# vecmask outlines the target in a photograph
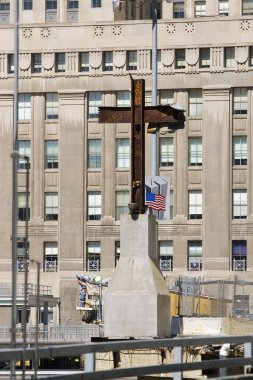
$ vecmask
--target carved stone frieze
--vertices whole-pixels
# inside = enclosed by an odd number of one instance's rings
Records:
[[[91,68],[95,69],[99,68],[102,64],[102,52],[98,51],[92,51],[94,52],[90,52],[89,57],[89,61]]]
[[[122,68],[126,63],[126,51],[122,51],[124,50],[120,51],[114,51],[113,54],[113,60],[114,66],[118,68]]]

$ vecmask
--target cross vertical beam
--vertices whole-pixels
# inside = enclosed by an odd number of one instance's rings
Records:
[[[144,118],[145,96],[145,82],[143,79],[139,79],[135,80],[131,78],[131,113],[132,117],[131,124],[131,158],[132,156],[131,165],[131,203],[138,205],[135,212],[143,214],[145,213],[145,125]]]

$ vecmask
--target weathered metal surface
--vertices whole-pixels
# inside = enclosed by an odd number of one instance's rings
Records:
[[[184,120],[184,115],[182,111],[179,111],[173,108],[169,105],[160,105],[156,106],[148,106],[144,107],[144,123],[175,123],[179,120]],[[99,118],[99,123],[131,123],[132,120],[131,109],[130,107],[100,107]],[[136,115],[136,123],[140,123],[138,117],[140,116]]]

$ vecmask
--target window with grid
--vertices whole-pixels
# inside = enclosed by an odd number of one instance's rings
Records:
[[[175,49],[175,67],[176,69],[180,69],[185,68],[186,64],[185,66],[185,49]]]
[[[103,52],[103,71],[113,71],[113,52],[111,51],[107,51]]]
[[[253,15],[253,0],[242,0],[242,15]]]
[[[79,1],[77,0],[68,0],[67,6],[68,8],[68,10],[77,10],[79,7]]]
[[[170,240],[166,240],[168,241],[159,241],[159,262],[160,270],[163,271],[172,271],[173,269],[173,242]]]
[[[163,105],[172,105],[174,102],[174,91],[172,90],[159,90],[159,103]]]
[[[233,190],[233,219],[246,219],[247,217],[247,190]]]
[[[228,16],[229,14],[229,0],[219,0],[218,7],[218,11],[220,16]]]
[[[98,116],[99,107],[102,106],[102,94],[103,93],[95,91],[97,92],[89,92],[88,103],[88,117],[91,118],[97,118]]]
[[[26,265],[25,264],[27,258],[29,261],[29,243],[28,241],[24,241],[22,242],[18,242],[17,245],[17,271],[20,272],[24,272],[25,270]],[[27,263],[27,267],[29,265],[28,261]]]
[[[171,137],[163,137],[159,139],[160,145],[160,166],[173,166],[174,159],[174,155],[173,138]]]
[[[87,253],[86,257],[87,261],[87,265],[86,270],[89,271],[98,271],[100,270],[101,254],[101,245],[100,241],[90,241],[88,242],[87,243]]]
[[[49,193],[45,193],[45,220],[48,221],[57,221],[58,219],[58,193],[55,193],[51,192]]]
[[[127,51],[127,70],[131,71],[133,70],[137,70],[138,66],[137,68],[137,51],[135,50],[131,51]]]
[[[188,149],[189,153],[188,158],[189,166],[201,166],[202,164],[202,156],[203,152],[202,145],[202,137],[190,137],[188,140]]]
[[[46,140],[45,143],[45,169],[58,169],[58,140]]]
[[[30,120],[31,118],[31,94],[19,94],[18,97],[18,119],[21,120]]]
[[[24,192],[20,193],[18,193],[17,201],[18,207],[18,219],[19,221],[23,221],[30,220],[30,196],[28,193],[28,207],[26,207],[27,198],[27,194]]]
[[[130,101],[130,91],[126,90],[127,91],[118,91],[116,94],[116,101],[117,107],[129,107],[131,106]]]
[[[82,72],[89,72],[89,52],[83,52],[79,53],[79,71]]]
[[[198,240],[190,240],[192,241],[188,241],[188,270],[191,271],[201,271],[202,269],[202,241]]]
[[[184,18],[184,1],[179,1],[175,2],[174,0],[173,5],[173,18]]]
[[[199,51],[199,63],[201,68],[206,68],[210,67],[210,48],[200,48]]]
[[[44,245],[44,272],[55,272],[57,271],[58,251],[58,243],[56,242],[45,242]]]
[[[10,0],[0,0],[0,12],[6,12],[10,11]]]
[[[14,63],[14,54],[8,54],[7,57],[7,67],[8,65],[7,70],[9,74],[15,73],[14,72],[15,68]]]
[[[33,1],[31,0],[23,0],[23,10],[32,10],[33,8]]]
[[[41,73],[42,69],[42,57],[41,53],[35,53],[31,55],[31,69],[32,73]]]
[[[233,109],[234,114],[247,114],[248,102],[247,92],[247,88],[235,88],[234,90],[233,97],[233,101],[234,111]]]
[[[116,167],[119,168],[129,168],[130,164],[130,148],[129,139],[127,138],[121,138],[116,140]]]
[[[247,165],[247,136],[234,136],[233,139],[233,165],[237,165],[241,166],[243,165]]]
[[[97,168],[101,168],[101,139],[89,139],[88,142],[88,147],[87,151],[88,157],[88,168],[92,168],[90,169]]]
[[[246,271],[247,269],[247,241],[245,240],[233,240],[232,243],[232,261],[233,271]]]
[[[115,268],[120,258],[120,241],[116,241],[115,244]]]
[[[91,0],[91,7],[94,8],[99,8],[102,6],[101,2],[102,4],[102,0]]]
[[[59,115],[59,108],[58,93],[47,93],[46,96],[46,119],[49,120],[54,119],[58,119]]]
[[[119,191],[117,192],[116,193],[116,220],[120,220],[120,215],[123,214],[129,214],[128,204],[130,200],[129,199],[129,191]]]
[[[203,112],[203,100],[202,89],[191,89],[189,92],[189,116],[194,117],[201,117]]]
[[[64,72],[66,71],[65,60],[65,53],[56,53],[55,56],[55,71],[58,72]]]
[[[57,10],[57,0],[46,0],[46,10]]]
[[[87,220],[101,220],[101,192],[88,192],[87,197]]]
[[[189,195],[188,193],[189,199],[189,219],[202,219],[202,192],[200,191],[189,191]]]
[[[206,1],[198,1],[196,0],[195,3],[195,17],[201,17],[206,15]]]
[[[235,66],[235,48],[233,47],[228,47],[224,48],[224,66],[228,68],[231,68]]]
[[[29,157],[30,159],[31,153],[30,141],[28,140],[19,140],[18,143],[18,148],[19,158],[18,169],[27,169],[28,162],[27,161],[24,157]]]

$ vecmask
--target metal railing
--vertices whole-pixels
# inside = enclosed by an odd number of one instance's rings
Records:
[[[173,264],[173,260],[172,258],[168,259],[161,259],[160,257],[159,263],[161,272],[162,271],[172,271]]]
[[[253,336],[202,336],[200,337],[189,337],[177,338],[155,339],[93,342],[89,343],[47,346],[23,349],[0,349],[0,356],[2,361],[26,360],[62,356],[71,356],[85,354],[85,373],[82,371],[71,374],[51,375],[43,376],[43,379],[79,380],[97,380],[149,375],[171,373],[175,380],[181,380],[184,371],[203,370],[230,368],[241,368],[241,376],[253,365],[252,348]],[[93,365],[95,353],[116,352],[138,350],[154,350],[160,349],[173,350],[174,364],[159,364],[144,366],[121,368],[100,371],[96,371]],[[183,348],[191,347],[221,345],[226,343],[239,345],[244,344],[244,357],[235,357],[228,359],[218,358],[220,359],[198,360],[195,358],[193,362],[183,361]],[[236,379],[243,378],[237,376]]]
[[[44,263],[45,267],[45,272],[56,272],[57,270],[57,259],[52,260],[48,260],[46,259]]]
[[[10,297],[12,294],[12,285],[10,284],[4,283],[0,283],[0,297]],[[47,285],[40,285],[39,288],[39,294],[42,295],[52,295],[52,287]],[[37,293],[37,286],[36,284],[28,283],[27,286],[27,294],[30,295],[36,295]],[[20,297],[24,296],[25,292],[25,288],[24,284],[17,284],[17,296]]]
[[[246,271],[246,259],[242,259],[238,260],[239,259],[233,259],[233,271]]]
[[[87,270],[90,271],[99,271],[100,269],[100,261],[99,259],[95,260],[89,260],[88,258],[87,265]]]
[[[189,271],[201,271],[202,269],[202,259],[200,258],[189,258]]]

